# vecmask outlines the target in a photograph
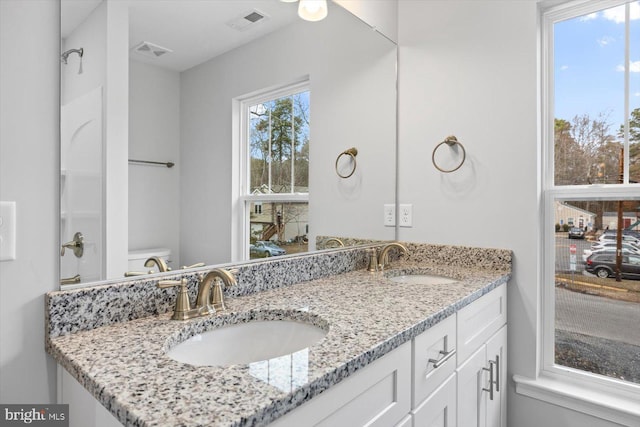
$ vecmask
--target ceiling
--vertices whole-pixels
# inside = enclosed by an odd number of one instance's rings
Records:
[[[117,0],[129,3],[129,46],[131,50],[131,58],[176,71],[183,71],[221,54],[278,29],[298,19],[297,14],[297,3],[287,3],[276,0]],[[102,0],[62,0],[61,34],[64,39],[97,7],[101,4]],[[172,51],[157,57],[142,56],[132,48],[143,42],[149,42]],[[242,17],[257,12],[265,17],[252,24]],[[227,25],[233,21],[239,26],[247,26],[240,30]]]

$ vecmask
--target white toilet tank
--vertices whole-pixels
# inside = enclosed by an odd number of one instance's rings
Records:
[[[151,268],[144,266],[145,261],[151,257],[154,256],[161,258],[170,266],[170,261],[171,251],[167,248],[150,248],[148,249],[144,249],[132,251],[129,251],[128,256],[128,271],[148,272],[149,270],[153,270],[153,272],[158,272],[158,270],[155,266]]]

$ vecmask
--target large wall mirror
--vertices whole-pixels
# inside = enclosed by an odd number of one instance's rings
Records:
[[[278,253],[249,247],[270,239],[290,253],[323,249],[318,236],[387,240],[396,238],[395,228],[383,225],[383,205],[395,202],[396,150],[396,45],[336,3],[329,1],[328,16],[318,23],[302,20],[297,13],[298,4],[272,0],[62,0],[61,45],[61,170],[60,258],[61,284],[76,286],[123,278],[126,273],[157,271],[157,264],[145,268],[138,263],[156,255],[174,270],[184,266],[224,264]],[[296,133],[282,153],[276,151],[275,128],[285,116]],[[285,167],[288,182],[276,182],[273,177]],[[255,181],[251,165],[262,168],[263,181]],[[254,129],[259,129],[260,144],[252,145]],[[307,91],[302,97],[292,95],[291,87]],[[358,155],[339,155],[354,147]]]

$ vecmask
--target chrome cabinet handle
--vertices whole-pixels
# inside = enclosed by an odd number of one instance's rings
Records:
[[[496,391],[499,392],[500,390],[500,359],[499,355],[496,355],[496,381],[495,383],[496,387]]]
[[[456,353],[456,349],[448,350],[448,336],[443,336],[443,349],[438,352],[443,356],[438,359],[429,358],[427,363],[433,364],[433,368],[435,369],[441,366],[454,356]]]
[[[495,391],[498,392],[500,391],[500,360],[499,355],[496,355],[496,361],[489,360],[489,368],[481,368],[484,370],[489,372],[489,388],[484,388],[481,390],[489,392],[490,400],[494,400],[494,384],[495,386]],[[494,373],[496,378],[494,381]]]
[[[433,364],[433,368],[437,368],[441,366],[454,356],[456,354],[456,350],[454,349],[450,351],[446,351],[440,350],[440,354],[444,356],[438,359],[431,359],[433,358],[427,359],[429,363]]]

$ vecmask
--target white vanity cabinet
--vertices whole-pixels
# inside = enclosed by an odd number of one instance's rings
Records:
[[[468,427],[499,427],[506,426],[506,353],[507,337],[506,314],[506,286],[501,286],[482,298],[458,312],[458,367],[456,371],[457,379],[457,425]]]

